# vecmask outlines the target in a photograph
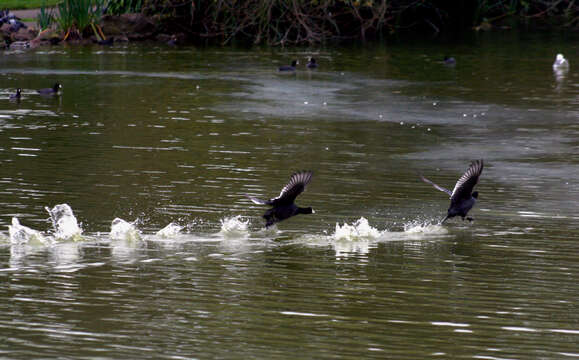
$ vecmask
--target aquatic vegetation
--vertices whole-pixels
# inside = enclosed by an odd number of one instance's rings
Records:
[[[114,15],[120,15],[126,13],[131,13],[140,12],[144,0],[109,0],[106,7],[106,13]]]
[[[7,9],[34,9],[39,8],[42,6],[54,6],[58,4],[61,0],[1,0],[1,7]]]
[[[44,0],[39,12],[37,16],[37,24],[39,28],[41,31],[50,28],[50,27],[54,22],[54,11],[52,8],[48,8],[46,2],[46,0]]]
[[[92,30],[99,40],[102,40],[103,36],[98,30],[98,26],[104,5],[104,0],[63,0],[58,6],[58,15],[55,20],[58,24],[60,29],[65,33],[64,40],[72,38],[82,39],[85,32]]]

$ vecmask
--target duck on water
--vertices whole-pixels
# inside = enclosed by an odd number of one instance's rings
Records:
[[[284,72],[292,72],[296,70],[296,66],[297,66],[298,62],[297,60],[293,60],[291,63],[291,65],[284,65],[280,66],[278,70]]]
[[[21,88],[17,88],[16,93],[10,95],[10,100],[20,100],[21,98],[21,93],[22,89]]]
[[[54,84],[52,88],[48,88],[38,89],[37,92],[42,95],[54,95],[58,94],[58,93],[62,87],[62,85],[58,82]]]

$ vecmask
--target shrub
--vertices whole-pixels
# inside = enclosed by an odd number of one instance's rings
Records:
[[[98,23],[102,14],[104,0],[63,0],[58,6],[59,13],[56,20],[61,30],[66,33],[65,40],[70,36],[82,38],[84,33],[90,30],[94,30],[94,25]],[[95,31],[97,38],[99,34]]]
[[[40,30],[44,30],[50,27],[54,21],[54,16],[53,11],[51,8],[47,8],[46,5],[46,1],[44,0],[39,12],[37,16],[37,24]]]

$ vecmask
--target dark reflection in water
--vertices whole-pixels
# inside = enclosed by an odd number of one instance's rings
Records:
[[[1,355],[10,358],[345,358],[479,358],[577,358],[578,244],[578,100],[576,42],[557,37],[532,36],[514,33],[484,34],[460,44],[395,44],[354,48],[303,50],[172,49],[122,46],[105,49],[88,47],[4,55],[0,72],[5,78],[0,93],[1,225],[10,225],[14,216],[49,240],[53,236],[45,207],[69,203],[84,230],[84,241],[11,245],[7,231],[1,234],[0,254]],[[316,215],[294,217],[272,230],[263,230],[262,207],[252,205],[243,194],[274,195],[294,170],[314,169],[314,180],[298,201],[316,208]],[[418,172],[449,188],[474,158],[486,159],[473,224],[454,220],[444,227],[437,225],[449,206],[447,197],[419,180]],[[315,56],[321,67],[288,75],[275,70],[288,59]],[[115,217],[135,222],[135,236],[126,238],[109,235]],[[45,98],[34,92],[58,80],[64,85],[62,96]],[[572,67],[565,73],[552,72],[551,63],[560,51],[568,57]],[[172,221],[184,227],[180,234],[155,234]],[[24,89],[21,102],[9,102],[9,96],[17,86]],[[440,60],[449,53],[457,59],[456,67],[445,67]]]

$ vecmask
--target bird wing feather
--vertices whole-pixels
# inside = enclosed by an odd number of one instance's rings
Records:
[[[440,191],[447,193],[450,197],[452,195],[451,191],[443,187],[438,185],[421,175],[420,174],[420,178],[425,182],[432,185],[434,187]]]
[[[472,191],[476,184],[477,184],[484,167],[483,160],[479,160],[473,161],[469,167],[466,171],[458,180],[451,194],[451,200],[454,201],[471,197]]]
[[[271,203],[274,204],[293,203],[297,196],[303,192],[308,184],[311,180],[313,175],[313,171],[303,171],[294,173],[285,187],[281,191],[279,196],[270,200]]]
[[[271,205],[271,201],[269,200],[264,200],[251,196],[247,194],[245,196],[250,199],[253,203],[263,205]]]

